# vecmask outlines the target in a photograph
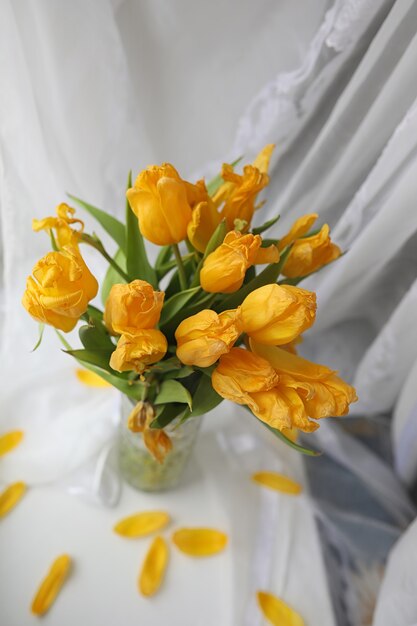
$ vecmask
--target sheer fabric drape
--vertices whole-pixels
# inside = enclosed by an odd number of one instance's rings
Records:
[[[46,251],[46,240],[30,232],[30,218],[46,216],[67,190],[118,214],[123,206],[122,192],[127,169],[138,169],[152,161],[173,160],[185,175],[212,175],[224,159],[253,156],[267,141],[277,145],[264,215],[282,214],[274,233],[283,232],[299,214],[315,211],[332,226],[334,239],[349,253],[305,284],[318,292],[319,321],[303,345],[304,354],[335,368],[355,383],[360,400],[352,414],[368,417],[391,433],[394,463],[366,449],[335,425],[326,425],[317,433],[317,444],[370,490],[387,514],[394,514],[393,535],[413,518],[414,511],[400,482],[410,488],[416,480],[417,332],[417,213],[416,209],[417,87],[414,74],[417,58],[417,4],[411,0],[343,0],[294,3],[190,3],[186,0],[147,2],[122,1],[81,3],[39,2],[14,3],[6,1],[1,4],[0,59],[3,86],[0,92],[0,195],[2,250],[2,413],[0,427],[5,430],[18,423],[29,433],[24,447],[3,464],[1,478],[7,481],[26,474],[34,483],[62,480],[76,488],[83,480],[78,472],[109,448],[114,435],[116,397],[80,388],[65,355],[59,354],[51,332],[41,350],[29,356],[27,351],[36,341],[35,328],[19,305],[21,289],[35,259]],[[405,626],[399,616],[377,608],[376,626]],[[325,625],[334,623],[325,590],[321,615],[314,612],[314,601],[307,608]],[[318,541],[311,526],[303,539],[299,528],[297,542]],[[384,586],[384,608],[395,589],[387,581]],[[98,276],[104,269],[93,255],[88,259]],[[106,485],[94,496],[106,500]],[[296,562],[286,575],[295,581]]]

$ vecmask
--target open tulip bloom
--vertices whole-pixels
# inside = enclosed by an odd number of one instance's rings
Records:
[[[64,203],[57,207],[57,216],[34,221],[33,229],[48,231],[53,249],[34,265],[22,303],[35,320],[55,327],[69,355],[132,399],[131,430],[141,434],[150,450],[161,462],[172,447],[164,428],[174,419],[185,420],[209,412],[225,398],[245,406],[282,440],[304,452],[311,452],[295,443],[294,432],[313,432],[324,417],[345,415],[356,398],[355,390],[324,365],[313,364],[297,355],[296,347],[302,334],[314,324],[316,313],[316,294],[298,287],[301,280],[339,257],[342,251],[330,240],[328,224],[312,231],[317,214],[304,215],[279,239],[263,238],[263,233],[277,222],[278,217],[253,228],[254,213],[263,206],[257,195],[269,184],[268,168],[273,146],[266,146],[251,165],[244,165],[242,173],[235,172],[236,163],[223,166],[221,174],[206,185],[203,180],[193,184],[183,180],[172,165],[151,166],[140,173],[133,184],[129,175],[125,223],[97,208],[71,196],[72,200],[93,216],[116,243],[115,253],[110,255],[97,235],[85,233],[83,222],[74,217],[75,210]],[[100,289],[104,310],[90,304],[100,287],[84,261],[80,248],[84,245],[93,246],[110,264]],[[72,349],[60,331],[71,332],[80,321],[79,335],[83,348]],[[161,247],[153,267],[148,260],[144,239]]]

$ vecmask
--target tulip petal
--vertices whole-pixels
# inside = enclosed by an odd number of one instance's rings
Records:
[[[19,445],[22,440],[24,435],[23,431],[17,430],[15,431],[11,431],[0,436],[0,457],[8,453],[12,450],[18,445]]]
[[[78,368],[75,371],[78,381],[87,386],[99,388],[107,387],[111,387],[112,385],[106,381],[100,376],[94,372],[87,370]]]
[[[132,538],[143,537],[162,529],[167,526],[170,521],[170,517],[168,513],[161,511],[147,511],[130,516],[119,521],[114,527],[113,531],[124,537]]]
[[[156,537],[152,543],[143,563],[138,582],[138,585],[140,593],[145,596],[152,596],[157,592],[163,580],[168,562],[169,554],[167,542],[161,537]]]
[[[306,235],[318,217],[318,214],[314,213],[305,215],[297,219],[293,224],[289,232],[279,241],[278,246],[279,250],[281,251],[286,247],[291,244],[296,240]]]
[[[7,487],[0,495],[0,518],[4,516],[11,510],[16,506],[25,493],[26,489],[25,483],[21,482],[16,482]]]
[[[261,173],[268,173],[270,160],[273,151],[276,145],[272,144],[267,144],[261,151],[257,156],[253,162],[253,166],[257,168]]]
[[[298,613],[284,602],[272,594],[259,591],[257,597],[260,608],[264,616],[269,622],[275,626],[305,626],[305,623],[300,614]]]
[[[284,493],[296,495],[302,492],[302,487],[299,483],[284,475],[274,472],[257,472],[251,478],[256,482],[271,489]]]
[[[228,539],[226,534],[218,530],[205,528],[186,528],[180,529],[173,533],[172,539],[177,548],[187,555],[195,557],[202,557],[214,555],[222,551],[226,546]]]
[[[47,612],[57,596],[69,572],[71,565],[71,558],[65,554],[58,557],[53,563],[49,572],[41,584],[33,600],[31,608],[32,613],[36,615],[42,615]]]
[[[268,247],[260,247],[256,255],[255,260],[255,264],[261,264],[277,263],[280,258],[280,254],[277,247],[273,244]]]

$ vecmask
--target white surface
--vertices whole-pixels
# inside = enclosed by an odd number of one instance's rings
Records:
[[[53,626],[72,626],[76,623],[133,626],[137,624],[195,624],[199,626],[255,626],[262,623],[254,598],[257,589],[271,590],[295,606],[309,623],[330,626],[334,624],[323,578],[324,574],[314,522],[306,493],[298,497],[287,496],[261,488],[250,480],[251,473],[260,469],[283,469],[294,478],[303,479],[299,456],[269,437],[262,440],[263,429],[253,425],[249,415],[233,414],[234,407],[226,404],[222,409],[207,417],[183,486],[174,491],[161,494],[144,494],[124,486],[121,501],[116,508],[93,507],[53,487],[33,488],[15,509],[0,522],[0,623],[5,626],[27,626],[38,621],[28,612],[32,596],[54,558],[65,551],[74,558],[74,570],[44,622]],[[173,516],[172,524],[164,535],[168,537],[176,526],[208,526],[227,531],[231,542],[224,553],[205,559],[193,559],[182,554],[173,545],[165,583],[159,593],[151,599],[140,597],[136,585],[139,569],[151,539],[128,540],[115,535],[111,530],[116,521],[139,510],[167,510]],[[310,576],[313,562],[315,575]]]

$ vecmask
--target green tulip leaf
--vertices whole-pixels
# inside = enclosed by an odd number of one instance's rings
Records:
[[[110,384],[129,397],[137,401],[141,399],[144,391],[144,384],[138,380],[133,382],[128,379],[125,374],[120,374],[111,369],[108,362],[104,368],[102,365],[94,365],[91,361],[94,357],[88,361],[85,353],[88,351],[78,350],[72,350],[62,333],[55,329],[55,332],[66,349],[64,352],[74,357],[82,366],[98,375]]]
[[[102,311],[96,307],[90,304],[89,304],[87,308],[87,314],[89,317],[91,319],[98,322],[102,322],[103,320],[103,311]]]
[[[159,271],[161,267],[162,267],[167,263],[169,262],[172,256],[173,251],[171,245],[167,245],[162,247],[161,248],[156,259],[155,266],[156,270]]]
[[[138,220],[131,208],[128,200],[126,198],[126,267],[128,275],[135,279],[141,279],[146,281],[151,284],[154,288],[158,287],[157,275],[155,270],[150,264],[147,255],[144,240],[139,228]],[[131,172],[129,172],[127,187],[128,190],[132,185],[132,179]]]
[[[255,235],[260,235],[271,227],[280,219],[280,215],[277,215],[276,217],[269,220],[262,225],[261,226],[252,228],[252,233]]]
[[[115,284],[125,284],[125,282],[118,272],[110,265],[109,266],[102,283],[101,290],[101,299],[104,306],[110,293],[111,287]],[[126,263],[126,257],[124,252],[120,247],[113,258],[123,271],[127,272]]]
[[[70,199],[83,208],[98,221],[103,228],[118,245],[120,248],[124,249],[126,244],[125,231],[125,227],[118,219],[106,212],[76,197],[71,194],[67,194]]]
[[[257,417],[258,421],[278,438],[284,442],[285,444],[303,454],[309,456],[321,456],[322,453],[299,445],[288,438],[280,431],[270,426],[258,418]]]
[[[45,325],[44,323],[39,323],[39,334],[38,339],[34,347],[31,352],[33,352],[37,350],[41,344],[43,337],[43,336]]]
[[[109,359],[111,354],[116,348],[102,324],[101,327],[98,325],[91,325],[81,326],[79,329],[79,336],[83,345],[86,350],[94,351],[97,350],[102,351],[106,350],[109,355]]]
[[[195,287],[178,293],[170,297],[165,303],[162,310],[160,321],[160,326],[162,327],[168,323],[176,314],[180,312],[191,299],[193,299],[196,294],[201,291],[200,287]]]
[[[211,382],[211,377],[202,375],[193,396],[193,403],[192,410],[187,411],[182,418],[182,420],[188,419],[188,417],[194,417],[202,415],[209,412],[221,403],[223,399],[214,389]]]
[[[174,403],[169,404],[165,404],[157,407],[156,418],[151,422],[150,427],[153,429],[160,429],[166,427],[170,423],[176,418],[184,412],[184,404]]]
[[[175,379],[179,379],[186,378],[194,373],[194,371],[192,367],[188,366],[184,366],[178,369],[179,370],[169,372],[164,376],[164,380]]]
[[[154,401],[155,405],[174,403],[178,403],[187,404],[191,410],[192,404],[192,397],[189,391],[179,382],[175,380],[164,380],[161,385],[158,393]]]

